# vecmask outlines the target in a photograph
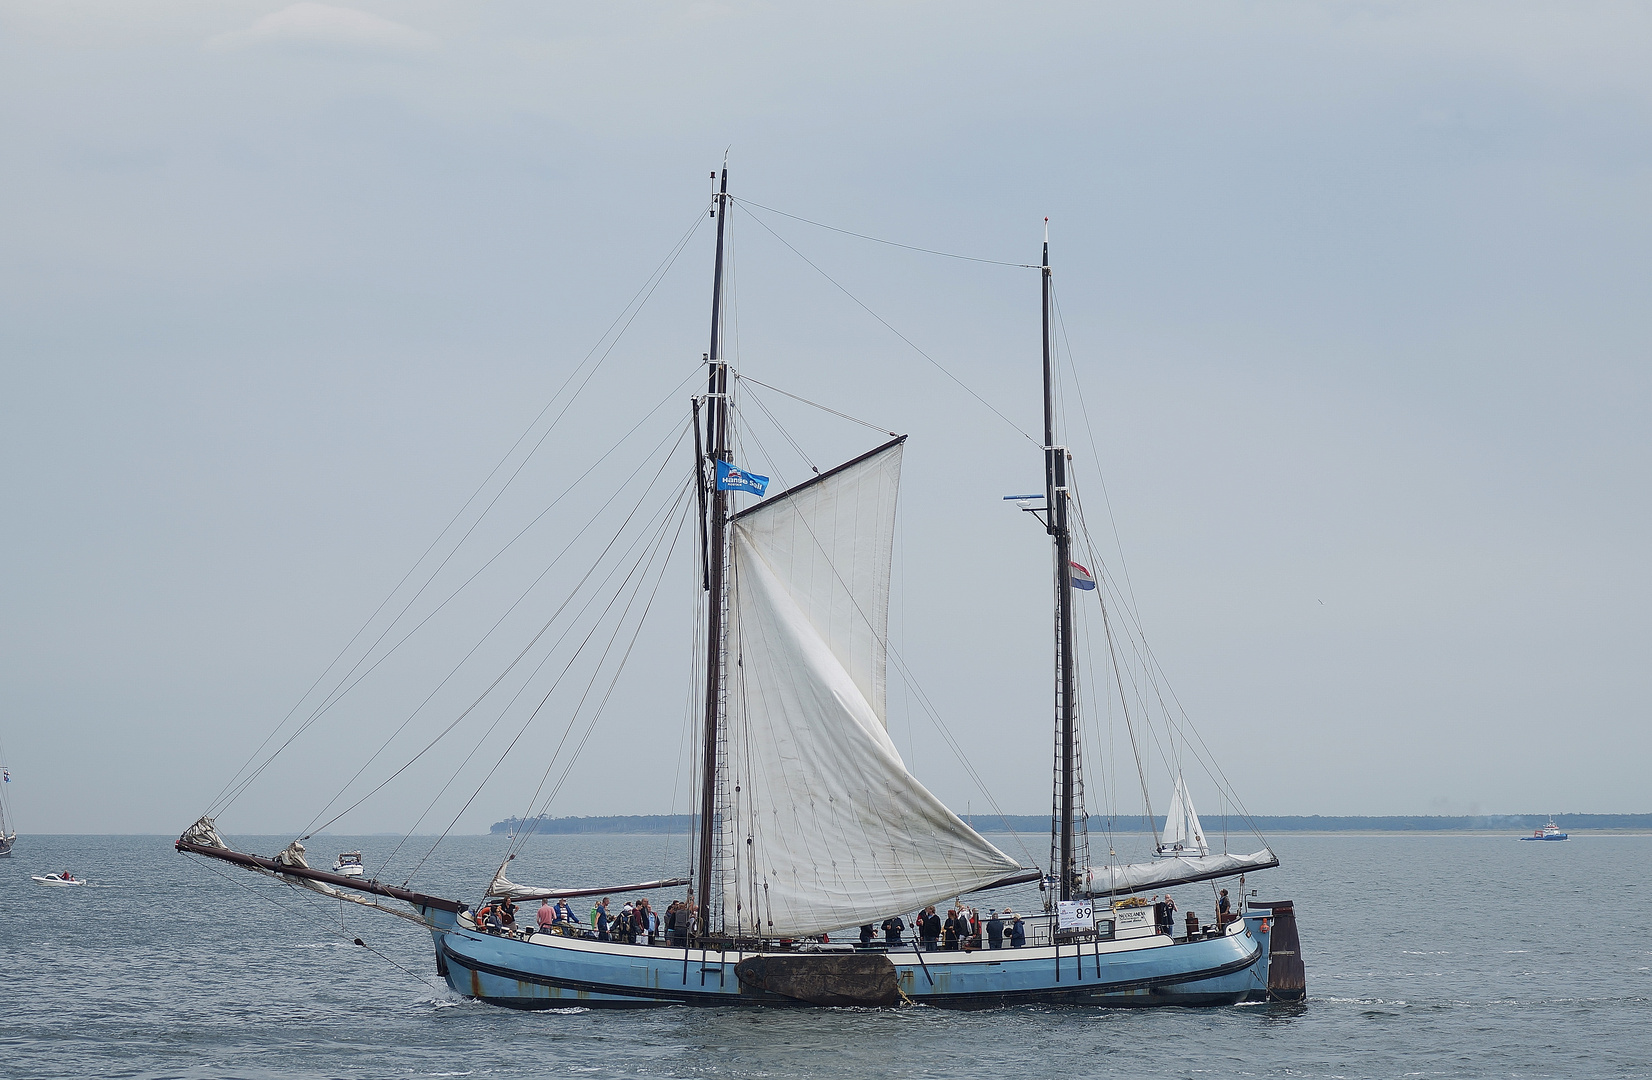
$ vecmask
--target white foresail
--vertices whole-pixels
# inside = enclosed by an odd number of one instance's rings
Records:
[[[1179,857],[1204,856],[1209,854],[1209,846],[1183,777],[1179,773],[1170,808],[1168,812],[1163,840],[1158,850],[1161,855]]]
[[[722,825],[724,922],[728,932],[799,937],[873,921],[984,886],[1018,870],[1018,864],[968,826],[909,774],[886,730],[885,680],[888,589],[902,444],[897,442],[738,516],[732,526],[733,579],[728,654],[726,805]]]
[[[1222,877],[1278,866],[1278,860],[1268,848],[1249,855],[1222,854],[1163,860],[1148,863],[1086,868],[1085,888],[1094,895],[1121,894],[1167,888],[1176,885]]]

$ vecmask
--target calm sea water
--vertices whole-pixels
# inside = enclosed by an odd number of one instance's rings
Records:
[[[1274,839],[1286,867],[1260,876],[1265,896],[1296,899],[1311,997],[1304,1005],[1128,1011],[1026,1008],[960,1014],[929,1009],[794,1011],[701,1010],[513,1012],[455,998],[436,980],[429,938],[413,926],[173,853],[169,838],[24,836],[13,859],[0,862],[0,924],[8,970],[0,985],[0,1075],[8,1077],[839,1077],[1652,1077],[1652,837],[1586,837],[1563,844],[1516,843],[1512,837],[1285,836]],[[517,881],[584,883],[656,873],[668,842],[659,837],[538,837],[512,870]],[[418,878],[428,891],[472,900],[503,847],[500,838],[450,839]],[[313,865],[349,847],[383,856],[394,837],[320,839],[310,845]],[[79,890],[35,887],[28,876],[68,867],[97,885]],[[1178,890],[1179,904],[1208,916],[1209,888]],[[281,841],[244,841],[272,854]]]

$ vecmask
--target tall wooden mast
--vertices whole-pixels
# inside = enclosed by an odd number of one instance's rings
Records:
[[[724,696],[724,593],[728,494],[716,486],[716,461],[729,458],[728,371],[721,352],[721,313],[728,172],[725,160],[713,212],[718,219],[709,350],[705,448],[709,459],[698,464],[709,473],[710,493],[708,505],[709,560],[704,582],[707,591],[706,694],[703,728],[701,798],[696,886],[702,936],[711,930],[714,834],[716,824],[719,727]]]
[[[1071,567],[1071,541],[1068,519],[1067,453],[1064,446],[1057,445],[1051,341],[1051,272],[1048,248],[1048,219],[1041,265],[1042,340],[1047,529],[1054,542],[1055,582],[1055,628],[1057,663],[1058,784],[1057,829],[1057,867],[1051,868],[1059,882],[1059,900],[1071,900],[1075,884],[1075,798],[1077,709],[1074,660]]]

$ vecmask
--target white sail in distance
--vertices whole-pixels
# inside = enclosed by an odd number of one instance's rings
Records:
[[[1178,772],[1176,785],[1168,813],[1162,842],[1157,849],[1160,856],[1186,858],[1208,856],[1210,849],[1183,777]]]
[[[721,872],[724,927],[728,933],[796,938],[879,920],[991,884],[1021,867],[962,821],[908,772],[886,729],[886,639],[893,532],[903,440],[896,441],[736,516],[731,527],[733,574],[727,658],[727,760],[721,824]]]

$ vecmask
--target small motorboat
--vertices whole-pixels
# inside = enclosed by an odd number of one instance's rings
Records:
[[[1552,817],[1545,826],[1536,830],[1530,836],[1522,836],[1517,839],[1524,841],[1565,841],[1569,839],[1568,834],[1560,829]]]
[[[340,853],[333,868],[333,872],[351,877],[361,877],[365,874],[362,862],[362,853],[358,851]]]
[[[32,875],[32,880],[37,884],[45,886],[57,887],[82,886],[86,884],[84,880],[76,878],[67,870],[60,873],[52,873],[44,875]]]

